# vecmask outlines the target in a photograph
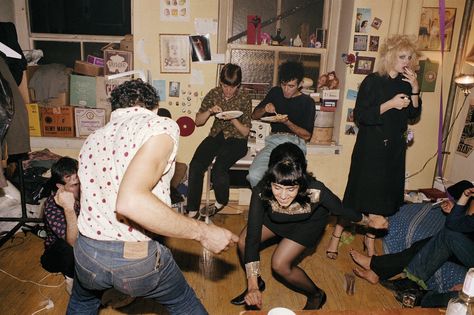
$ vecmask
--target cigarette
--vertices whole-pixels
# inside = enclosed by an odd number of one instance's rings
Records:
[[[432,204],[432,206],[435,206],[440,204],[444,202],[450,200],[446,198],[444,198]]]

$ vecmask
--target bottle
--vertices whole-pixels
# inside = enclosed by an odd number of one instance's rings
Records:
[[[464,282],[462,291],[460,292],[458,297],[450,300],[447,307],[446,315],[474,315],[474,268],[470,268],[466,275]]]

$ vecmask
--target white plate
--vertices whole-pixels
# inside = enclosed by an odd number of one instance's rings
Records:
[[[260,118],[261,121],[270,122],[277,122],[287,117],[289,115],[284,114],[280,114],[280,115],[267,116]]]
[[[240,117],[243,113],[242,111],[225,111],[216,114],[216,118],[221,119],[227,120],[236,118]]]
[[[269,315],[297,315],[292,310],[282,307],[275,307],[277,308],[273,308],[266,314]]]

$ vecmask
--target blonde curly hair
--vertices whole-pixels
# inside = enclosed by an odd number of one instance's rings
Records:
[[[397,61],[397,54],[403,51],[406,51],[410,53],[412,58],[411,58],[409,66],[412,69],[417,69],[418,65],[418,60],[421,55],[418,50],[417,45],[417,40],[416,36],[404,35],[393,35],[388,37],[381,46],[379,52],[380,57],[378,67],[378,71],[380,75],[387,75],[391,69],[392,70],[395,65]]]

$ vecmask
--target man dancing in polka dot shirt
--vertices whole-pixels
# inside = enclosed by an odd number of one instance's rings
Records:
[[[100,303],[101,292],[112,287],[133,297],[141,296],[154,299],[165,306],[170,314],[208,314],[186,281],[167,248],[151,237],[156,234],[199,241],[202,246],[215,253],[221,252],[238,241],[238,237],[228,230],[180,215],[170,208],[170,181],[173,176],[179,137],[179,128],[173,120],[156,115],[159,99],[156,91],[152,86],[138,79],[123,83],[112,92],[111,99],[113,111],[109,123],[89,136],[82,147],[79,158],[79,177],[81,181],[81,212],[78,219],[79,235],[74,248],[76,280],[68,307],[67,314],[96,314]]]

